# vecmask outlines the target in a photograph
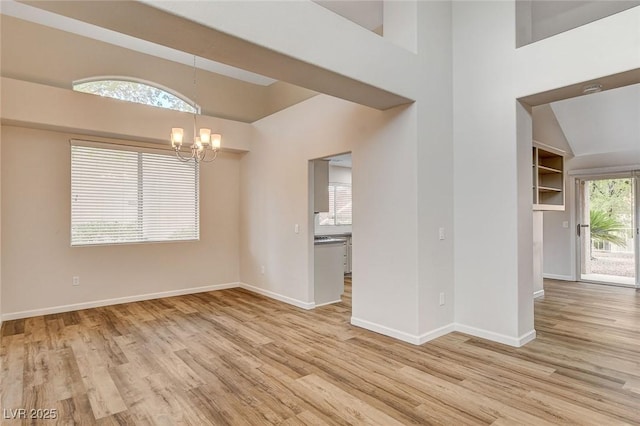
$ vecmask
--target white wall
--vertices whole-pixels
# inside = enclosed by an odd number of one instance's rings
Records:
[[[537,41],[580,26],[633,7],[640,5],[640,1],[614,1],[610,0],[606,1],[598,0],[600,1],[562,1],[558,2],[544,1],[532,1],[532,17],[533,21],[532,30],[532,41]]]
[[[343,18],[311,1],[281,2],[178,2],[168,3],[149,0],[152,6],[223,32],[227,38],[221,41],[237,49],[216,49],[214,43],[201,48],[202,56],[217,56],[221,62],[233,65],[281,80],[286,80],[303,87],[373,106],[378,105],[369,102],[386,98],[385,91],[408,98],[401,102],[409,102],[419,77],[413,64],[413,54],[364,28]],[[269,50],[254,50],[255,57],[237,54],[243,46],[234,44],[233,36]],[[156,31],[145,36],[163,38],[161,44],[181,42],[188,38],[178,40],[169,33]],[[368,96],[368,85],[384,90]],[[323,71],[321,75],[309,65],[319,66]],[[361,83],[354,86],[346,77]]]
[[[383,1],[383,26],[384,38],[401,47],[414,53],[418,53],[418,43],[417,2],[413,1]]]
[[[517,108],[514,88],[517,80],[514,57],[515,43],[514,2],[453,2],[453,64],[455,229],[454,249],[455,259],[456,322],[471,332],[511,344],[519,344],[531,336],[533,321],[531,189],[531,132],[526,156],[519,155],[517,135]],[[519,206],[519,185],[527,189],[528,213]],[[518,167],[522,161],[526,162],[528,182],[519,182]],[[523,224],[525,235],[519,235],[519,229]],[[529,274],[522,274],[519,268],[524,268]]]
[[[163,292],[187,292],[193,287],[222,285],[239,282],[239,154],[224,152],[216,162],[203,168],[201,175],[201,240],[196,243],[167,243],[77,248],[69,248],[69,139],[72,134],[81,139],[102,140],[106,137],[118,137],[114,142],[142,141],[166,148],[169,144],[167,136],[171,127],[182,124],[187,130],[191,115],[137,104],[133,104],[14,79],[2,78],[2,117],[3,123],[2,166],[2,229],[12,229],[2,234],[2,311],[5,318],[27,315],[71,305],[92,303],[105,299],[136,298]],[[252,136],[252,127],[248,124],[199,115],[199,123],[207,125],[223,134],[223,149],[241,152],[246,150]],[[30,162],[25,162],[19,151],[22,142],[36,147]],[[72,288],[69,281],[74,274],[81,277],[81,286]],[[38,267],[24,267],[36,254]],[[172,264],[177,252],[186,259]],[[52,213],[41,218],[42,210]],[[43,243],[39,242],[39,234],[44,236]]]
[[[543,259],[544,254],[543,251],[543,211],[534,211],[533,214],[533,284],[534,298],[544,294]]]
[[[542,277],[558,279],[571,279],[573,274],[569,260],[564,258],[571,255],[565,251],[572,235],[573,226],[563,227],[563,221],[569,222],[569,211],[573,203],[569,196],[569,180],[567,180],[565,210],[564,212],[550,211],[534,212],[534,263],[534,268],[541,268],[534,276],[534,292],[539,295],[543,290]],[[533,108],[533,136],[534,140],[559,149],[566,153],[565,162],[573,157],[572,149],[568,142],[553,110],[549,104],[546,104]],[[541,216],[536,218],[537,214]]]
[[[424,76],[418,89],[418,101],[417,105],[418,121],[416,136],[417,140],[418,188],[418,284],[419,334],[423,340],[437,336],[451,329],[454,319],[454,273],[453,248],[455,235],[454,226],[453,146],[452,51],[452,32],[451,28],[452,14],[450,2],[417,2],[418,44],[420,74]],[[445,294],[445,306],[439,306],[439,293]],[[439,240],[439,227],[445,229],[445,240]]]
[[[565,152],[567,157],[572,157],[573,153],[572,148],[569,144],[553,110],[549,104],[534,107],[532,111],[533,140],[555,147]]]
[[[129,138],[161,144],[170,148],[169,136],[172,127],[182,127],[186,129],[185,138],[193,137],[190,131],[193,125],[193,115],[186,113],[122,101],[30,82],[2,77],[2,118],[4,122],[23,126],[111,137],[123,139]],[[235,121],[199,115],[197,125],[210,128],[214,131],[223,135],[222,146],[224,150],[246,151],[251,137],[251,125]]]
[[[5,317],[22,312],[90,302],[219,284],[239,282],[239,154],[222,153],[215,163],[201,166],[201,233],[199,242],[163,243],[87,247],[70,247],[70,162],[69,139],[84,136],[2,125],[2,287],[2,311]],[[81,285],[72,287],[72,276],[79,276]],[[29,146],[28,160],[25,156],[24,146]]]
[[[516,98],[523,97],[575,85],[573,96],[580,94],[582,85],[604,77],[634,70],[640,69],[640,6],[625,11],[523,47],[515,50],[516,68],[514,72],[517,77],[517,83],[514,87]],[[488,2],[481,3],[483,10]]]
[[[531,181],[530,166],[531,120],[527,110],[516,103],[518,98],[582,83],[597,78],[640,68],[640,8],[632,9],[515,50],[514,2],[480,2],[453,2],[454,147],[456,323],[480,335],[513,344],[522,343],[533,335],[533,308],[531,299],[532,251],[530,193]],[[529,201],[528,210],[525,204],[525,194]]]
[[[311,302],[308,253],[311,248],[310,231],[303,228],[299,236],[293,233],[294,223],[303,223],[308,214],[307,160],[351,150],[353,162],[353,323],[386,334],[414,342],[422,342],[452,329],[453,318],[453,187],[451,75],[451,4],[447,2],[418,2],[415,6],[418,13],[404,18],[418,20],[416,67],[422,75],[429,76],[416,86],[418,103],[381,112],[322,96],[304,102],[256,123],[256,141],[242,161],[242,187],[248,190],[241,198],[243,217],[241,228],[241,278],[243,282],[304,302]],[[385,22],[385,34],[402,45],[410,44],[406,31],[393,31],[392,24]],[[445,227],[447,238],[443,241],[438,239],[438,227]],[[448,301],[443,307],[437,303],[442,291]],[[395,25],[402,25],[401,13],[396,16]],[[265,275],[260,274],[261,265],[265,265]]]
[[[3,313],[2,304],[2,247],[1,243],[2,237],[2,175],[2,166],[1,168],[2,160],[2,125],[0,125],[0,328],[2,324],[2,311]],[[0,94],[1,92],[1,82],[0,84]],[[0,117],[1,115],[1,107],[0,109]]]
[[[320,95],[255,123],[256,135],[250,151],[242,158],[241,177],[241,282],[303,302],[312,302],[313,290],[308,271],[312,270],[308,254],[313,248],[313,232],[308,199],[308,160],[352,151],[353,225],[353,318],[415,335],[417,311],[406,306],[415,306],[416,290],[416,165],[413,160],[415,153],[415,107],[403,107],[381,112],[327,96]],[[300,234],[294,234],[294,224],[300,224]],[[265,274],[259,271],[265,265]]]

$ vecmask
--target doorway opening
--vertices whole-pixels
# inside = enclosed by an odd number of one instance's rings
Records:
[[[313,262],[313,289],[315,306],[332,305],[351,311],[352,301],[353,218],[352,185],[352,167],[351,152],[312,160],[314,170],[311,201],[312,200],[313,253],[310,257]]]
[[[598,80],[606,90],[588,95],[579,92],[581,85],[547,93],[541,98],[534,96],[526,101],[532,106],[531,120],[534,145],[533,178],[534,198],[534,228],[534,295],[544,296],[544,280],[575,281],[637,287],[639,282],[638,209],[638,170],[640,130],[637,120],[640,85],[637,80],[630,79],[620,82],[617,75]],[[546,163],[536,156],[536,141],[562,151],[561,167]],[[547,197],[557,198],[558,204],[541,201]],[[596,225],[592,236],[592,219]],[[536,198],[542,206],[536,209]],[[525,120],[521,131],[527,130]],[[565,193],[564,199],[559,195],[560,191]]]
[[[612,176],[595,176],[576,179],[577,222],[578,276],[580,281],[634,287],[638,287],[638,223],[639,219],[638,198],[638,178],[631,173]]]

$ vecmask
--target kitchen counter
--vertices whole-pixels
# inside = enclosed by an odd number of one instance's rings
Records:
[[[314,239],[315,247],[330,245],[342,245],[343,251],[343,259],[342,263],[343,267],[343,272],[347,274],[352,272],[352,232],[345,232],[343,233],[317,234]]]
[[[351,237],[353,233],[349,232],[345,232],[347,233],[328,234],[316,234],[315,236],[316,238],[321,237],[331,237],[342,238]]]
[[[331,236],[333,237],[327,237],[318,239],[317,237],[314,241],[315,246],[316,245],[339,244],[343,244],[346,242],[346,238],[338,238]]]

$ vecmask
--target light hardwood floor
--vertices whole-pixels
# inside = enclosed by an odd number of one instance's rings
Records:
[[[547,281],[545,298],[535,301],[537,340],[516,349],[455,332],[418,347],[350,326],[350,285],[342,303],[307,312],[239,289],[227,290],[38,317],[3,323],[1,346],[2,409],[57,409],[59,424],[233,424],[312,424],[497,424],[582,424],[607,425],[640,423],[640,295],[631,289]]]

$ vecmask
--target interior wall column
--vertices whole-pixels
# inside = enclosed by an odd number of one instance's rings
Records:
[[[383,36],[395,44],[414,53],[417,53],[417,3],[415,0],[409,1],[393,1],[387,0],[383,2]]]

